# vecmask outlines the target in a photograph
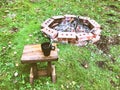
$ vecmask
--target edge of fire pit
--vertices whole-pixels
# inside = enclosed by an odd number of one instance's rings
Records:
[[[41,26],[42,30],[41,28],[42,33],[48,37],[53,41],[55,42],[70,43],[74,44],[78,46],[82,46],[86,45],[87,41],[91,41],[93,43],[97,42],[100,38],[101,31],[101,27],[95,20],[91,19],[88,17],[79,16],[71,15],[65,15],[63,16],[54,16],[50,18],[49,18],[42,23]],[[81,32],[77,33],[73,32],[63,32],[55,30],[52,28],[50,27],[53,27],[58,24],[64,19],[68,17],[73,18],[79,17],[78,18],[85,24],[89,24],[89,26],[91,29],[89,33]]]

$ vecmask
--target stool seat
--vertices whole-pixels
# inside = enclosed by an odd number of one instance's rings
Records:
[[[22,63],[32,63],[43,62],[50,61],[54,61],[58,60],[58,56],[57,47],[55,46],[56,49],[55,50],[51,50],[50,56],[44,56],[44,55],[41,49],[41,44],[36,44],[34,45],[26,45],[24,48],[21,60]]]

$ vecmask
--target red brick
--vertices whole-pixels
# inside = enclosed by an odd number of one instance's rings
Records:
[[[90,24],[95,28],[100,28],[101,26],[94,20],[89,20]]]
[[[50,18],[48,19],[41,24],[42,28],[43,26],[44,28],[49,26],[49,25],[55,20]]]
[[[52,18],[56,20],[57,19],[63,19],[65,17],[63,16],[53,16]]]
[[[72,18],[77,16],[73,15],[67,15],[67,14],[63,16],[67,17],[71,17]]]
[[[98,36],[97,34],[96,37],[92,39],[91,38],[92,43],[93,43],[97,42],[100,38],[99,34]]]
[[[52,29],[48,27],[44,28],[42,30],[43,33],[47,34],[47,36],[53,39],[57,36],[58,32],[57,31]]]
[[[93,34],[100,35],[101,33],[101,29],[97,28],[93,28],[91,31],[93,30]]]
[[[76,35],[78,39],[78,41],[84,41],[89,40],[93,38],[93,34],[89,33],[80,33],[76,34]]]
[[[70,38],[75,39],[76,37],[76,33],[74,32],[60,32],[59,31],[58,38],[65,38],[69,39]]]

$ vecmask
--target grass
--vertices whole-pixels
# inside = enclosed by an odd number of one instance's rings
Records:
[[[34,2],[29,1],[31,0],[10,0],[12,1],[6,0],[7,1],[1,0],[0,3],[0,59],[0,90],[119,90],[120,88],[120,49],[119,51],[120,45],[109,45],[110,50],[110,54],[116,59],[116,63],[111,63],[110,58],[106,55],[101,52],[95,45],[91,44],[84,47],[77,47],[73,45],[65,45],[58,43],[58,48],[60,49],[59,54],[59,60],[54,63],[56,67],[57,77],[57,81],[54,85],[49,78],[41,77],[35,81],[33,86],[30,85],[29,80],[29,70],[30,66],[27,64],[21,64],[20,60],[22,52],[24,45],[29,44],[36,44],[48,41],[48,39],[43,36],[40,30],[41,26],[40,26],[43,21],[55,15],[74,14],[74,15],[87,16],[97,21],[102,27],[102,35],[109,36],[117,36],[120,31],[120,25],[119,27],[120,19],[120,7],[119,0],[90,0],[92,1],[84,0],[57,0],[33,0]],[[105,67],[101,68],[95,63],[98,61],[106,61]],[[82,65],[86,62],[88,64],[88,68],[84,68]]]

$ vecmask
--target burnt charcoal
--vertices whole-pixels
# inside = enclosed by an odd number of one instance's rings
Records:
[[[80,31],[88,33],[90,32],[90,28],[86,25],[83,24],[79,19],[79,17],[75,17],[77,18],[72,19],[74,18],[70,19],[72,18],[67,18],[63,19],[63,20],[60,24],[56,25],[53,29],[58,30],[56,31],[69,32],[74,32],[72,31],[78,32],[82,32]]]
[[[86,33],[89,33],[90,32],[90,28],[89,30],[88,26],[84,25],[83,28],[84,28]]]

